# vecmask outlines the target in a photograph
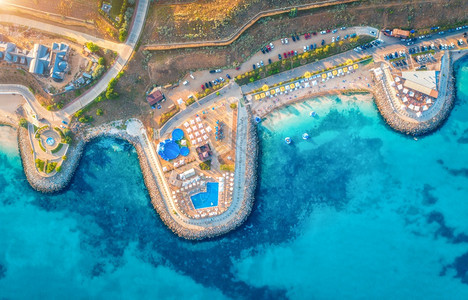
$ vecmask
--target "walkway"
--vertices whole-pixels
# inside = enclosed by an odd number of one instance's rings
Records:
[[[160,128],[159,133],[160,138],[166,134],[166,133],[170,132],[177,127],[190,116],[201,110],[208,109],[213,103],[222,98],[226,98],[227,99],[232,98],[241,99],[243,96],[242,92],[239,86],[233,81],[218,91],[221,93],[218,97],[215,92],[209,95],[194,103],[185,109],[181,111],[174,116],[169,120]]]

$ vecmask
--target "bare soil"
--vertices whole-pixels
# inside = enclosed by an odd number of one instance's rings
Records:
[[[297,17],[291,18],[286,14],[274,17],[265,18],[258,22],[250,28],[237,40],[229,46],[205,48],[161,51],[155,51],[148,63],[148,67],[151,82],[162,85],[175,82],[189,71],[228,66],[232,66],[244,61],[268,42],[296,33],[302,33],[343,26],[368,25],[378,27],[399,28],[429,28],[433,26],[443,26],[468,20],[467,14],[468,2],[460,1],[448,2],[440,0],[418,1],[398,1],[394,0],[386,1],[377,0],[345,5],[340,5],[329,8],[321,8],[299,13]],[[142,56],[148,55],[149,52],[143,51]]]

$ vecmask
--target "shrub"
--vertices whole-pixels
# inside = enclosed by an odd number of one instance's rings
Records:
[[[87,41],[86,46],[91,52],[95,52],[99,51],[100,47],[92,42],[88,42]]]
[[[63,160],[67,160],[67,156],[65,154],[62,158]]]
[[[43,172],[44,170],[44,168],[45,162],[39,159],[37,159],[35,160],[36,168],[39,170]]]
[[[21,118],[19,121],[19,126],[24,127],[22,128],[27,128],[28,126],[28,122],[25,118]]]
[[[97,65],[92,74],[93,79],[96,79],[100,77],[104,71],[105,69],[104,65]]]
[[[62,168],[63,167],[60,166],[56,167],[56,172],[61,172]]]
[[[98,116],[104,115],[103,114],[103,110],[101,109],[97,109],[96,114]]]
[[[231,172],[235,170],[233,169],[235,169],[233,165],[221,164],[220,166],[220,170],[225,171],[231,171]]]
[[[98,60],[98,64],[102,66],[106,65],[106,61],[104,57],[100,57]]]
[[[211,160],[207,160],[207,161],[200,163],[199,166],[201,170],[210,170],[211,168]]]
[[[80,117],[83,115],[83,111],[82,110],[78,110],[75,114],[75,117],[79,118]]]
[[[55,162],[51,162],[47,164],[46,171],[45,171],[47,174],[50,173],[54,171],[57,165],[57,163]]]
[[[83,116],[79,118],[79,122],[84,123],[88,123],[92,121],[93,120],[92,116]]]
[[[61,150],[61,149],[63,146],[63,144],[61,143],[59,143],[56,148],[55,147],[52,151],[51,149],[51,153],[56,153]]]
[[[230,106],[230,108],[234,110],[235,109],[237,108],[237,104],[235,103],[231,103]]]

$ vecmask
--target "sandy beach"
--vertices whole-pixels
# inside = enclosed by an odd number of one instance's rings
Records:
[[[25,99],[20,95],[0,94],[0,117],[5,118],[16,120],[15,123],[17,122],[17,117],[15,112],[19,106],[25,103]]]

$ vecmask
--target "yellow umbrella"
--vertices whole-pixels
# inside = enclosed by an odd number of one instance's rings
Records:
[[[358,69],[358,64],[354,64],[353,67],[354,69]]]
[[[260,99],[260,95],[258,94],[256,95],[255,96],[255,100],[259,100]]]
[[[285,87],[283,86],[281,86],[280,89],[281,92],[284,92],[285,91]]]
[[[351,65],[353,64],[353,60],[349,59],[346,61],[346,64]]]
[[[310,78],[311,77],[311,73],[307,71],[304,75],[305,78]]]
[[[324,72],[322,75],[323,80],[324,79],[328,78],[327,77],[327,76]]]
[[[264,91],[268,91],[269,88],[268,85],[267,86],[266,84],[262,86],[262,90]]]
[[[347,66],[346,68],[345,66],[343,69],[344,72],[347,72],[348,70]]]
[[[265,98],[266,94],[265,96],[265,93],[261,93],[260,96],[261,98]]]
[[[273,95],[275,94],[275,90],[273,88],[271,91],[270,89],[270,94]]]
[[[336,76],[337,75],[337,71],[335,70],[332,71],[333,76]]]

